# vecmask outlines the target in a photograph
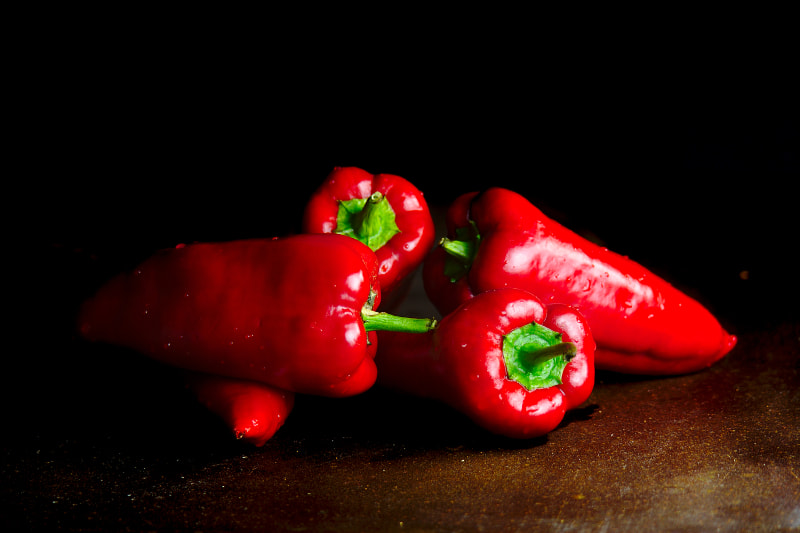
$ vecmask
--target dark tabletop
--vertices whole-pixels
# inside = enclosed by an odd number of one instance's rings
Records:
[[[78,176],[105,177],[104,187],[80,178],[50,186],[37,200],[26,262],[21,263],[22,297],[6,301],[16,319],[8,334],[23,343],[4,348],[3,439],[0,467],[0,525],[5,530],[158,531],[799,531],[800,525],[800,318],[797,312],[796,205],[782,184],[797,170],[794,123],[781,120],[718,123],[719,115],[694,123],[662,115],[640,119],[632,110],[612,138],[595,120],[566,122],[536,139],[507,135],[486,150],[487,131],[474,141],[472,123],[461,117],[445,131],[464,131],[447,150],[438,134],[446,117],[432,118],[421,137],[354,139],[329,130],[304,131],[301,121],[261,158],[262,143],[242,133],[215,152],[221,134],[173,146],[171,129],[124,147],[95,131],[92,150],[51,154]],[[221,423],[191,398],[176,371],[124,350],[87,344],[76,338],[69,322],[75,305],[109,275],[136,263],[157,249],[183,242],[279,235],[293,231],[307,196],[336,163],[403,175],[425,191],[441,225],[441,212],[455,194],[492,184],[517,189],[565,225],[639,261],[701,301],[740,339],[736,349],[710,369],[690,375],[654,378],[599,372],[592,396],[549,435],[525,442],[493,437],[448,407],[377,388],[345,400],[300,396],[284,427],[260,449],[235,441]],[[417,278],[403,310],[425,317],[431,310]],[[644,123],[658,119],[672,125],[668,132]],[[398,120],[399,115],[371,117],[369,124]],[[325,145],[325,150],[305,159],[304,150]],[[197,177],[225,176],[209,185]],[[166,165],[152,155],[170,153]],[[568,124],[589,125],[575,133]]]

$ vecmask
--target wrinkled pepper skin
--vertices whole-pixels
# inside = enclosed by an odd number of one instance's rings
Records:
[[[275,388],[263,383],[195,372],[187,372],[186,383],[199,402],[216,415],[231,429],[235,438],[258,447],[263,446],[284,424],[294,405],[295,393]]]
[[[372,248],[379,261],[379,279],[385,306],[389,298],[409,275],[421,264],[433,245],[435,232],[434,225],[428,206],[422,192],[404,178],[390,174],[372,174],[357,167],[336,167],[310,198],[303,215],[303,231],[310,233],[337,233],[337,217],[341,202],[356,199],[368,199],[377,193],[387,201],[394,213],[394,221],[399,231],[384,244]]]
[[[706,368],[728,353],[736,343],[736,337],[727,333],[713,315],[699,303],[634,261],[584,239],[546,216],[521,195],[503,188],[491,188],[481,193],[473,192],[460,196],[450,207],[446,215],[449,239],[455,239],[457,231],[468,232],[472,226],[480,237],[466,275],[456,281],[444,274],[449,255],[442,246],[436,247],[426,260],[423,270],[423,281],[427,295],[442,314],[481,292],[504,287],[515,287],[530,291],[546,302],[561,302],[576,308],[588,320],[597,343],[596,368],[626,373],[649,375],[683,374]]]
[[[128,347],[169,365],[194,371],[256,381],[292,392],[338,397],[359,394],[373,385],[377,374],[373,359],[378,339],[374,331],[366,332],[361,311],[379,306],[378,264],[374,254],[361,242],[339,235],[296,235],[291,237],[183,245],[156,253],[131,271],[111,279],[81,307],[78,326],[85,339]]]
[[[379,385],[420,397],[431,398],[445,403],[469,417],[479,426],[493,433],[515,439],[526,439],[545,435],[561,423],[567,411],[581,405],[592,393],[595,378],[594,363],[595,344],[587,322],[577,311],[563,304],[545,305],[531,293],[515,289],[501,289],[478,294],[443,318],[435,330],[423,335],[388,332],[382,332],[376,360]],[[561,384],[532,390],[509,378],[503,355],[503,336],[533,321],[561,334],[564,341],[575,344],[575,355],[564,367]]]

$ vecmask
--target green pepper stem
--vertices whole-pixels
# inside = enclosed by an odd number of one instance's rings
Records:
[[[519,347],[520,356],[529,365],[537,365],[560,356],[563,356],[568,362],[577,355],[577,348],[575,344],[570,342],[559,342],[559,343],[543,347],[540,345],[530,344]]]
[[[380,216],[375,208],[379,202],[383,199],[383,194],[377,190],[369,197],[364,205],[363,209],[354,215],[351,221],[353,229],[358,236],[364,237],[374,232],[373,226],[378,225],[380,228],[380,220],[375,220],[376,216]]]
[[[440,245],[449,255],[462,261],[465,263],[471,262],[476,252],[476,242],[474,241],[459,240],[449,239],[445,237],[440,240]]]
[[[376,191],[367,198],[361,198],[339,201],[336,223],[336,233],[352,237],[368,246],[375,252],[400,232],[396,222],[396,214],[386,197],[381,192]]]
[[[425,333],[435,329],[437,325],[437,321],[432,318],[414,318],[398,316],[383,312],[379,312],[368,309],[362,309],[361,315],[366,331],[389,331],[415,333]]]
[[[467,226],[456,228],[455,231],[454,239],[444,238],[439,241],[439,246],[443,249],[446,254],[442,274],[454,283],[468,275],[472,265],[476,258],[480,244],[481,237],[477,227],[473,221],[469,221]]]

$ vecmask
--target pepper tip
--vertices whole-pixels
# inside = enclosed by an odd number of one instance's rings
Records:
[[[737,336],[731,334],[727,334],[723,341],[723,345],[721,351],[721,356],[723,356],[730,352],[735,346],[737,344],[738,340]]]

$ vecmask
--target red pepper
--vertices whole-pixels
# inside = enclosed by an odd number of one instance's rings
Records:
[[[186,379],[187,385],[201,403],[222,419],[233,432],[236,438],[259,447],[264,445],[284,424],[294,405],[294,393],[278,389],[262,383],[188,371]]]
[[[368,245],[377,254],[379,265],[379,278],[384,302],[422,261],[433,245],[435,230],[428,206],[421,192],[410,182],[399,176],[388,174],[371,174],[357,167],[336,167],[312,196],[304,211],[303,230],[310,233],[338,233],[350,236]]]
[[[423,335],[382,332],[376,360],[379,384],[390,388],[441,401],[470,417],[476,424],[492,432],[512,438],[530,438],[544,435],[558,426],[568,410],[578,407],[590,396],[594,385],[594,340],[585,320],[577,311],[563,304],[545,305],[531,293],[515,289],[502,289],[480,293],[443,318],[435,330]]]
[[[448,238],[432,251],[423,268],[423,280],[427,295],[443,314],[477,293],[503,287],[516,287],[532,292],[546,302],[561,302],[577,308],[588,320],[598,345],[596,356],[597,368],[637,374],[680,374],[703,369],[727,354],[736,343],[736,337],[727,333],[712,314],[699,303],[634,261],[584,239],[546,216],[521,195],[503,188],[491,188],[480,194],[473,192],[461,196],[450,207],[447,214]]]
[[[111,279],[84,305],[79,318],[80,331],[87,339],[125,346],[176,367],[266,383],[288,391],[329,396],[347,396],[366,391],[375,381],[376,369],[373,361],[377,340],[375,330],[390,327],[428,328],[430,320],[401,318],[374,311],[380,301],[376,256],[361,242],[339,235],[297,235],[280,239],[257,239],[181,246],[155,254],[132,271]]]

